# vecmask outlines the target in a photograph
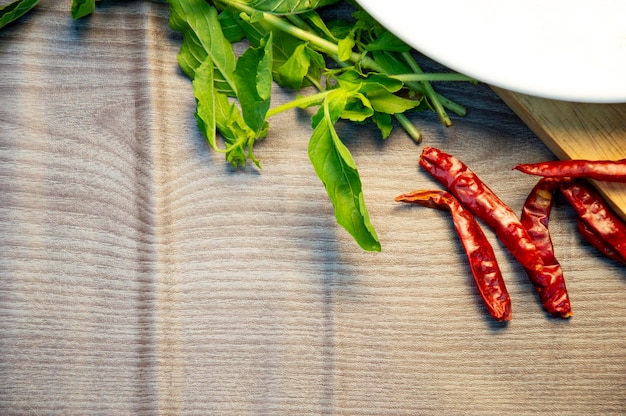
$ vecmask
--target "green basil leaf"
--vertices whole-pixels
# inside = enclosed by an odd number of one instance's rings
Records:
[[[93,13],[95,10],[95,0],[72,0],[71,11],[71,15],[73,19],[78,19]]]
[[[196,69],[206,60],[208,53],[205,51],[200,42],[192,31],[185,32],[177,58],[178,63],[181,69],[192,79],[194,78]]]
[[[361,122],[372,116],[374,114],[374,110],[368,98],[364,95],[360,93],[353,93],[355,92],[349,94],[349,98],[343,112],[341,114],[341,118],[356,122]]]
[[[371,73],[367,75],[367,76],[365,81],[360,89],[361,92],[367,93],[372,92],[379,91],[383,89],[391,93],[399,91],[403,86],[402,82],[396,79],[391,78],[383,74],[375,73]]]
[[[183,35],[183,44],[179,53],[179,64],[188,75],[193,78],[195,71],[204,61],[207,55],[210,55],[216,69],[215,78],[215,87],[221,92],[231,95],[236,95],[236,89],[233,74],[235,69],[236,61],[232,45],[224,36],[219,22],[217,10],[203,0],[169,0],[170,8],[170,27],[174,30],[180,31]]]
[[[38,4],[40,0],[16,0],[4,6],[0,7],[0,28],[16,20],[25,14]]]
[[[315,28],[316,28],[328,38],[334,41],[340,40],[334,36],[334,35],[324,20],[315,10],[310,10],[312,11],[305,12],[301,14],[301,17],[307,21]],[[348,32],[344,35],[347,36]]]
[[[388,138],[393,128],[391,115],[386,113],[376,112],[372,115],[372,119],[375,123],[379,130],[380,130],[382,139]]]
[[[255,47],[259,47],[261,40],[267,33],[271,31],[271,27],[269,27],[262,21],[253,21],[249,18],[239,18],[236,22],[238,23],[245,37],[251,46]]]
[[[348,100],[348,95],[344,90],[338,89],[328,96],[314,118],[314,131],[309,142],[308,153],[316,173],[323,183],[334,207],[337,222],[347,230],[362,248],[368,251],[380,251],[381,247],[376,233],[371,223],[364,199],[360,177],[355,163],[347,147],[342,143],[337,134],[334,125],[344,110]]]
[[[400,74],[413,73],[412,69],[408,66],[406,62],[401,59],[398,55],[391,52],[381,50],[377,50],[372,52],[372,56],[376,63],[381,67],[382,67],[387,75],[396,75]]]
[[[316,70],[317,75],[326,69],[326,63],[323,55],[313,49],[309,48],[308,49],[308,53],[311,58],[311,64],[312,62],[311,68]],[[317,77],[319,80],[319,76]]]
[[[402,113],[418,106],[422,102],[419,100],[412,100],[403,98],[383,90],[372,94],[367,94],[367,97],[373,108],[377,111],[389,114]]]
[[[195,75],[192,84],[197,105],[195,115],[198,126],[212,148],[217,150],[216,137],[216,111],[214,81],[213,77],[214,71],[214,66],[210,57],[207,57],[203,63],[196,69]]]
[[[345,37],[352,33],[353,37],[358,28],[352,20],[344,19],[334,19],[329,21],[325,21],[325,25],[331,34],[330,38],[336,41]]]
[[[266,114],[269,109],[270,105],[272,82],[272,38],[271,31],[265,39],[261,48],[248,48],[238,60],[236,65],[235,74],[235,81],[238,93],[237,97],[241,106],[244,119],[253,131],[258,132],[263,128]]]
[[[378,50],[382,50],[390,52],[409,52],[412,48],[390,32],[385,30],[379,33],[377,38],[374,41],[370,42],[366,45],[366,50],[373,51]]]
[[[229,42],[233,43],[238,42],[243,40],[245,34],[242,28],[239,23],[241,19],[237,13],[231,9],[228,9],[221,12],[218,17],[224,36]]]
[[[319,53],[308,47],[307,43],[281,31],[276,31],[272,33],[273,45],[273,73],[274,79],[279,85],[290,88],[300,88],[311,85],[315,82],[319,84],[322,72],[326,68],[326,63],[323,56]],[[307,69],[306,73],[303,73],[305,66]]]
[[[380,25],[372,16],[363,9],[360,8],[351,14],[358,21],[355,23],[355,27],[358,27],[370,29],[373,27]]]
[[[338,59],[341,61],[348,61],[353,53],[353,49],[355,45],[355,41],[353,36],[350,34],[338,42]]]
[[[338,2],[340,0],[252,0],[248,2],[248,6],[263,12],[266,12],[276,14],[287,14],[300,13]]]
[[[370,93],[383,90],[389,92],[396,92],[400,90],[403,85],[402,81],[391,78],[383,74],[375,73],[371,73],[364,75],[354,70],[349,70],[335,77],[339,84],[344,88],[351,91],[357,91],[365,93]]]
[[[348,70],[342,73],[341,73],[335,77],[340,87],[347,91],[355,92],[360,90],[364,81],[364,76],[360,73],[355,70]]]
[[[301,88],[305,77],[308,73],[311,62],[310,56],[307,52],[306,43],[301,43],[296,48],[288,59],[277,70],[278,81],[280,85],[295,89]]]

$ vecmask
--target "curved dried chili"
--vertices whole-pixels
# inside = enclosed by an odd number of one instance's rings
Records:
[[[626,258],[626,224],[614,213],[597,192],[589,183],[583,180],[578,180],[574,182],[565,184],[561,186],[561,192],[576,211],[579,218],[597,237],[604,241],[607,245],[618,253],[622,258]]]
[[[604,181],[621,182],[626,182],[626,159],[616,160],[618,161],[602,160],[598,161],[586,160],[550,161],[531,164],[518,164],[513,169],[529,174],[547,177],[553,177],[586,178]]]
[[[539,271],[527,269],[527,273],[538,294],[544,308],[549,314],[565,318],[572,315],[571,306],[561,266],[556,258],[548,226],[554,195],[564,181],[559,179],[549,178],[542,178],[534,187],[524,204],[520,221],[528,232],[543,260],[543,269]]]
[[[483,183],[477,175],[462,162],[453,156],[432,147],[425,147],[420,158],[420,165],[442,184],[462,203],[492,228],[500,240],[511,253],[526,269],[539,271],[544,266],[538,251],[527,232],[512,209],[505,204],[488,186]]]
[[[415,203],[428,207],[442,209],[450,211],[456,231],[465,250],[476,287],[491,316],[498,321],[509,321],[511,316],[511,301],[496,259],[493,249],[473,215],[461,205],[449,192],[432,190],[434,191],[416,191],[395,197],[396,201]]]

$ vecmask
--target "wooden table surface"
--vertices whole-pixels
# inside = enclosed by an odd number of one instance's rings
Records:
[[[556,158],[487,85],[442,85],[440,89],[469,108],[468,115],[445,129],[431,112],[410,116],[424,133],[424,144],[416,145],[399,128],[383,143],[370,128],[341,124],[338,130],[359,166],[367,204],[382,245],[382,253],[365,253],[335,221],[331,204],[307,157],[307,145],[311,132],[309,114],[297,111],[282,113],[271,120],[270,135],[256,147],[263,168],[231,169],[222,156],[210,150],[195,126],[192,85],[176,66],[180,38],[169,30],[167,5],[162,2],[102,1],[93,17],[75,22],[69,16],[70,0],[48,0],[0,34],[0,414],[169,414],[522,415],[537,414],[558,415],[623,414],[626,407],[626,268],[601,256],[577,236],[573,210],[559,197],[550,220],[556,253],[563,266],[574,311],[570,320],[553,319],[545,315],[523,270],[488,231],[513,301],[513,319],[507,324],[494,324],[479,301],[448,213],[393,202],[402,191],[439,187],[416,163],[423,145],[436,146],[461,158],[517,213],[536,179],[511,170],[515,164]],[[273,106],[294,98],[289,92],[275,88]]]

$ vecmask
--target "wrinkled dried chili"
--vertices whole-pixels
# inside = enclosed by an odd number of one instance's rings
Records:
[[[492,228],[500,240],[511,253],[526,269],[539,271],[544,266],[538,251],[527,232],[512,209],[505,204],[488,186],[483,183],[477,175],[462,162],[455,157],[432,147],[425,147],[420,158],[420,165],[451,192],[457,199]]]
[[[611,259],[621,263],[626,264],[626,259],[619,254],[615,249],[608,244],[600,237],[583,221],[579,218],[577,218],[577,227],[580,235],[590,244],[598,250],[607,257]]]
[[[614,213],[597,192],[589,183],[583,180],[578,180],[574,182],[563,184],[561,187],[561,192],[576,211],[579,218],[597,237],[604,241],[607,245],[618,253],[622,258],[626,258],[626,224]]]
[[[556,259],[548,226],[555,193],[563,182],[561,179],[549,178],[542,178],[534,187],[525,202],[520,220],[528,232],[543,260],[543,269],[539,271],[527,269],[527,273],[538,294],[544,308],[549,314],[565,318],[572,315],[571,306],[562,270],[560,264]]]
[[[511,316],[511,301],[496,259],[493,249],[473,215],[461,205],[449,192],[432,190],[434,191],[416,191],[395,197],[396,201],[415,203],[428,207],[446,210],[450,211],[456,231],[465,250],[476,287],[491,316],[498,321],[509,321]]]
[[[597,161],[583,160],[550,161],[531,164],[519,164],[512,168],[528,174],[548,177],[590,178],[603,181],[622,182],[626,182],[626,159],[622,159],[617,161],[603,160]]]

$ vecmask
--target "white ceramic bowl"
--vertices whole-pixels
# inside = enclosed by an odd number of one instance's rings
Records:
[[[362,7],[388,29],[417,50],[448,67],[485,83],[519,92],[542,97],[570,101],[605,103],[626,102],[626,0],[359,0]]]

